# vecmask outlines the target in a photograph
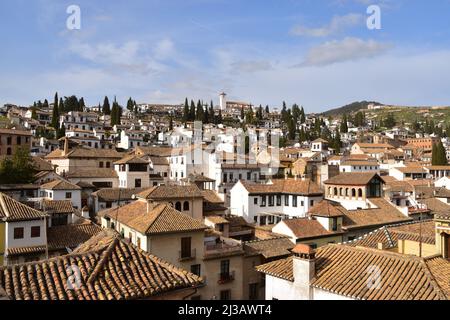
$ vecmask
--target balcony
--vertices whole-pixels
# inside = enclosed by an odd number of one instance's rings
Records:
[[[180,262],[194,260],[196,257],[196,249],[193,249],[189,251],[179,251],[179,259],[178,259]]]
[[[230,271],[232,272],[223,273],[219,273],[218,276],[218,284],[226,284],[231,282],[234,281],[235,277],[235,271]]]

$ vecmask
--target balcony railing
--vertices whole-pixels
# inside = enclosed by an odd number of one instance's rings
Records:
[[[219,243],[221,244],[211,245],[206,245],[205,248],[205,257],[208,257],[213,255],[228,254],[244,251],[242,245],[232,245],[224,243]]]
[[[179,251],[179,261],[185,261],[192,260],[196,258],[196,249],[193,249],[189,251]]]
[[[219,278],[218,283],[220,284],[224,284],[229,283],[233,281],[234,281],[235,277],[235,271],[230,271],[232,272],[223,273],[219,273],[218,278]]]

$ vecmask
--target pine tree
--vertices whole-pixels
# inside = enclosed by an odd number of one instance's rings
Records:
[[[173,116],[170,116],[169,123],[169,131],[173,131]]]
[[[42,107],[43,108],[47,110],[49,108],[49,104],[47,99],[45,99],[43,104]]]
[[[197,105],[196,111],[195,120],[200,121],[204,120],[203,119],[204,109],[203,111],[203,106],[200,100],[198,100]]]
[[[134,108],[134,103],[131,97],[130,97],[127,102],[127,107],[126,107],[128,111],[133,112]]]
[[[304,109],[305,108],[301,107],[300,114],[300,120],[301,124],[304,124],[306,122],[306,118]]]
[[[196,113],[196,109],[195,104],[193,100],[191,100],[191,103],[189,113],[189,121],[194,121],[195,119]]]
[[[106,96],[104,100],[103,106],[102,109],[104,115],[111,115],[111,109],[108,97]]]

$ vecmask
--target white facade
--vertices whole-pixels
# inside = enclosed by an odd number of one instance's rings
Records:
[[[82,208],[81,201],[81,190],[57,190],[41,189],[40,192],[40,196],[51,200],[69,200],[72,202],[72,206],[77,209],[81,209]]]
[[[37,220],[14,222],[6,222],[6,249],[11,248],[31,247],[36,246],[44,246],[47,244],[45,222],[44,218],[39,220]],[[23,237],[14,240],[14,229],[23,227]],[[31,237],[31,231],[33,227],[39,228],[39,237]]]
[[[323,198],[322,196],[305,196],[286,194],[281,194],[277,195],[267,194],[250,195],[249,192],[239,180],[231,190],[230,208],[231,214],[243,217],[248,223],[254,223],[258,220],[258,216],[270,214],[275,215],[282,215],[292,217],[306,217],[309,210],[316,204],[320,202]],[[275,222],[268,218],[266,222]]]

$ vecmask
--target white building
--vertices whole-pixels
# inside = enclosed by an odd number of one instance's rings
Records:
[[[150,165],[149,161],[143,159],[135,155],[130,155],[114,163],[114,167],[119,179],[119,188],[146,188],[150,187]]]
[[[306,217],[308,210],[323,199],[323,193],[317,184],[308,179],[301,180],[287,179],[281,180],[271,180],[267,183],[254,183],[238,181],[231,190],[230,210],[233,215],[241,216],[249,223],[257,223],[260,225],[273,224],[278,222],[282,219],[293,217]]]
[[[82,209],[81,192],[82,188],[63,179],[58,179],[40,186],[40,197],[45,198],[49,200],[70,200],[74,208],[78,209]]]

